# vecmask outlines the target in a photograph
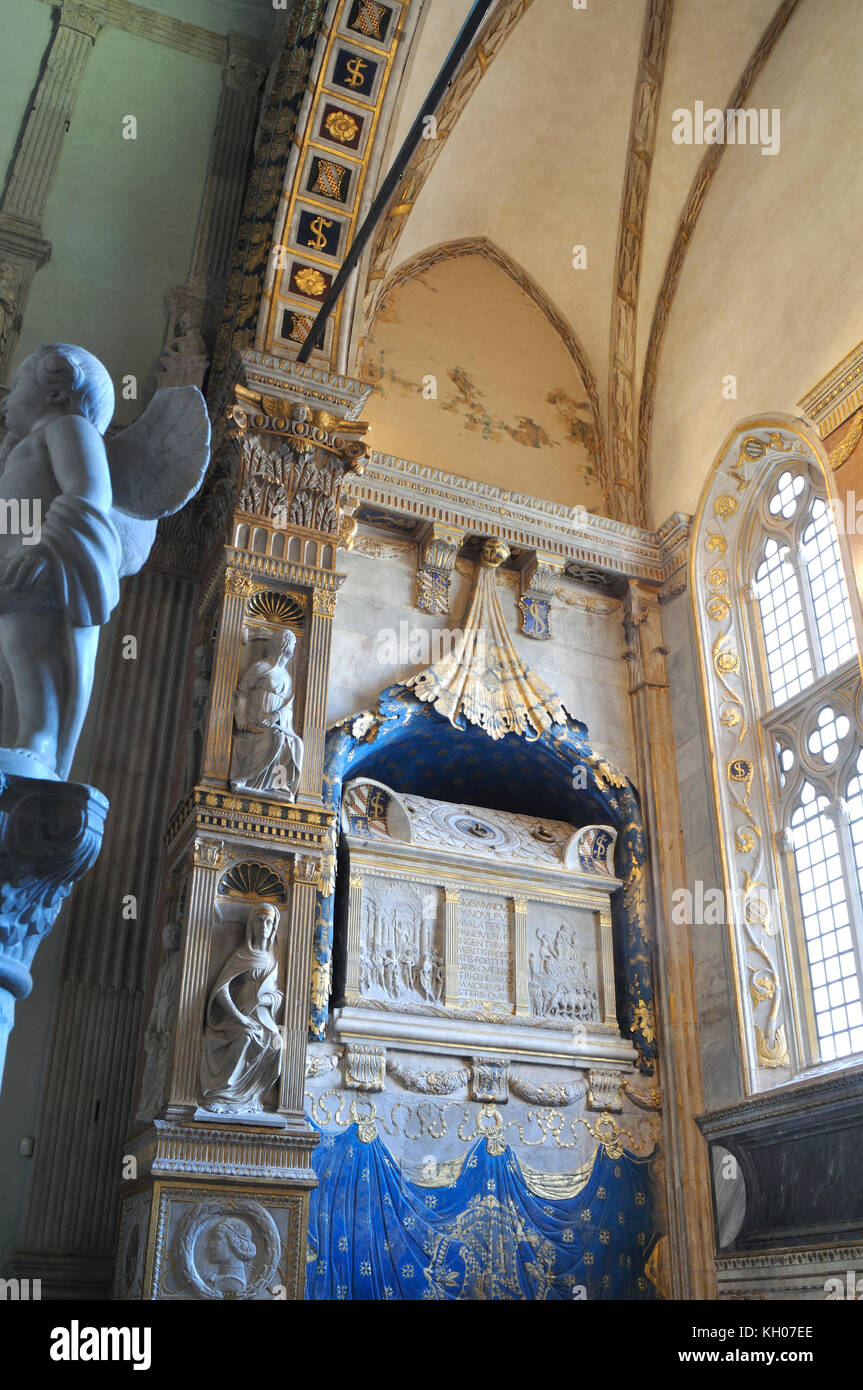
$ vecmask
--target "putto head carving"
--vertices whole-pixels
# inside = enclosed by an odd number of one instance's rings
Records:
[[[5,417],[9,430],[17,437],[22,438],[46,412],[79,415],[90,421],[102,435],[113,417],[115,400],[112,381],[103,364],[85,349],[64,343],[42,345],[23,362],[16,373],[5,407]]]
[[[510,552],[509,546],[501,540],[496,538],[489,538],[484,543],[481,551],[483,563],[492,568],[497,568],[509,558]]]

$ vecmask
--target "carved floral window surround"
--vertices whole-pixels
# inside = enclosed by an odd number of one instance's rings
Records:
[[[818,450],[796,422],[777,417],[738,427],[723,447],[706,485],[692,537],[691,588],[705,702],[746,1089],[755,1092],[786,1081],[821,1063],[863,1062],[863,693],[860,663],[860,615],[845,543],[833,523],[829,474]]]

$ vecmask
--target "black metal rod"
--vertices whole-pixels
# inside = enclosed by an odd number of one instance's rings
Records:
[[[326,323],[338,300],[375,227],[390,201],[424,132],[426,118],[434,114],[452,81],[465,54],[491,5],[493,0],[476,0],[419,112],[403,142],[391,167],[353,240],[297,356],[297,361],[304,364],[322,339]]]

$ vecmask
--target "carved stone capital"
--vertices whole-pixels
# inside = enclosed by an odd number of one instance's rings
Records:
[[[418,568],[417,572],[418,588],[417,607],[423,611],[435,614],[446,614],[450,611],[452,579],[456,557],[465,536],[462,530],[432,520],[423,528],[418,541]]]
[[[267,72],[265,66],[230,50],[223,72],[223,81],[226,86],[250,96],[255,94],[263,82]]]
[[[624,598],[624,626],[626,649],[623,658],[629,663],[630,693],[634,693],[645,686],[667,687],[668,682],[665,658],[669,650],[663,643],[659,595],[657,591],[635,580],[631,580]]]
[[[341,536],[341,489],[346,476],[363,473],[367,456],[363,437],[368,425],[337,420],[330,412],[277,396],[270,396],[236,385],[235,402],[227,414],[228,429],[237,440],[241,460],[237,506],[242,512],[263,518],[279,526],[330,538]]]
[[[249,576],[238,570],[229,567],[224,574],[224,590],[227,595],[246,599],[251,597],[266,586],[254,582]]]
[[[316,587],[313,592],[313,599],[312,610],[314,615],[329,618],[334,617],[336,598],[336,591]]]
[[[320,860],[315,857],[304,855],[297,855],[294,860],[293,874],[295,883],[308,884],[317,884],[321,867]]]
[[[98,858],[109,803],[99,791],[84,785],[4,774],[0,776],[0,1077],[8,1038],[13,1025],[15,1000],[25,997],[31,990],[30,966],[41,939],[51,930],[65,896]]]
[[[67,28],[83,34],[95,41],[103,25],[103,18],[94,10],[77,0],[60,0],[59,6],[58,27]]]
[[[221,869],[226,861],[226,857],[223,844],[220,842],[196,838],[192,850],[192,863],[195,868],[204,868]]]

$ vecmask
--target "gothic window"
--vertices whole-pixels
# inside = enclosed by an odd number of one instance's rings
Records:
[[[735,434],[711,474],[693,542],[693,595],[698,633],[710,658],[705,683],[720,834],[749,1089],[760,1089],[818,1064],[863,1055],[863,702],[854,598],[822,461],[798,429],[779,422]]]

